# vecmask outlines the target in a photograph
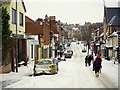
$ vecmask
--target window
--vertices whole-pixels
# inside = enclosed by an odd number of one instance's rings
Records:
[[[21,12],[19,15],[19,23],[22,27],[23,25],[23,14]]]
[[[16,24],[16,10],[12,8],[12,23],[15,24]]]

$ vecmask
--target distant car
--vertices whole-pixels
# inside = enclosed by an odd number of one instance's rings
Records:
[[[70,43],[66,45],[68,46],[66,47],[70,47]]]
[[[73,51],[71,50],[67,50],[65,53],[65,58],[71,58],[73,54]]]
[[[84,50],[83,48],[82,52],[86,52],[85,48]]]
[[[71,53],[73,56],[73,50],[67,50],[67,53]]]
[[[66,53],[65,56],[65,58],[71,58],[72,57],[71,53]]]
[[[78,41],[77,44],[80,44]]]
[[[33,68],[34,75],[42,73],[53,74],[57,74],[58,72],[58,61],[55,59],[47,59],[45,60],[38,60],[36,64],[34,66],[34,70]]]

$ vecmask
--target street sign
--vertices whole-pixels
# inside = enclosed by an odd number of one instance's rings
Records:
[[[116,53],[116,50],[114,50],[114,53]]]
[[[55,40],[54,43],[57,43],[59,41]]]
[[[56,49],[51,49],[51,51],[54,51]]]
[[[66,49],[63,50],[66,51]]]

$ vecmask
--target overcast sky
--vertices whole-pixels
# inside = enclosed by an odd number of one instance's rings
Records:
[[[104,5],[103,4],[103,0],[23,0],[28,2],[25,2],[25,5],[27,10],[26,15],[32,19],[35,20],[38,18],[45,18],[46,13],[49,16],[56,16],[56,20],[59,20],[64,23],[66,22],[68,23],[72,23],[76,24],[74,23],[84,24],[84,22],[89,22],[93,23],[98,22],[102,22],[103,20],[103,9]],[[118,6],[118,1],[120,0],[105,0],[105,5],[110,7],[117,6]]]

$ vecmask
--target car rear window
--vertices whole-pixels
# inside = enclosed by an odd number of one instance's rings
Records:
[[[66,52],[68,53],[72,53],[72,51],[70,50],[68,51]]]
[[[68,53],[72,51],[67,51]]]
[[[40,65],[47,65],[52,64],[52,61],[46,60],[44,61],[37,61],[37,64]]]

